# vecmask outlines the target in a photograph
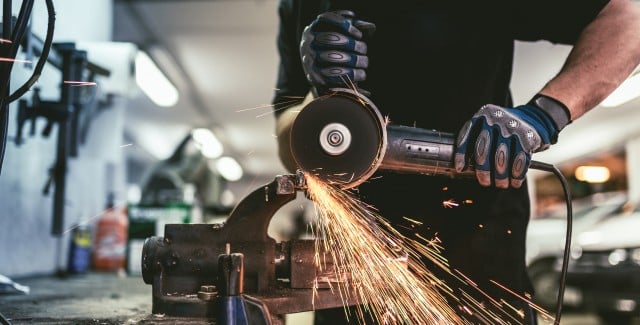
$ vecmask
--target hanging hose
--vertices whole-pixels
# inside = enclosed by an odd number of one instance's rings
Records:
[[[46,36],[41,54],[37,64],[30,78],[12,94],[6,97],[0,98],[0,173],[1,175],[6,148],[8,128],[8,105],[20,97],[29,90],[32,85],[36,83],[40,76],[49,54],[53,42],[53,38],[55,22],[55,12],[52,0],[46,0],[46,5],[48,13],[48,24]],[[11,42],[7,65],[0,79],[2,83],[0,86],[0,95],[8,94],[13,63],[17,55],[20,44],[24,37],[34,4],[34,0],[27,0],[23,1],[16,23],[15,30],[11,34],[11,0],[4,0],[4,20],[3,35],[11,35]]]
[[[559,170],[559,169],[552,165],[536,161],[532,161],[531,168],[551,172],[558,178],[562,185],[565,197],[565,201],[567,206],[567,220],[563,260],[559,281],[559,286],[554,321],[554,325],[559,325],[562,312],[563,302],[565,287],[566,277],[570,255],[572,231],[572,205],[571,203],[572,199],[567,180]]]

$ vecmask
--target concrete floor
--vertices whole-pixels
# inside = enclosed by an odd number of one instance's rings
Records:
[[[30,294],[0,295],[0,311],[13,325],[24,324],[103,324],[107,325],[116,324],[215,324],[211,321],[192,319],[176,319],[151,314],[152,304],[151,286],[143,283],[142,277],[111,273],[90,273],[83,275],[63,278],[57,277],[46,277],[17,280],[16,282],[30,287]],[[569,311],[562,315],[561,325],[599,325],[597,318],[589,314],[573,313]],[[287,315],[286,325],[304,325],[311,324],[311,312]],[[552,322],[540,320],[540,325],[552,324]]]

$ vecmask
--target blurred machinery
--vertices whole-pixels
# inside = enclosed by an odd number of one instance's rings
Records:
[[[141,182],[141,192],[140,205],[147,206],[163,206],[173,203],[186,203],[202,210],[204,214],[213,215],[228,215],[232,207],[225,205],[222,198],[227,182],[218,172],[210,167],[209,158],[201,153],[191,131],[181,142],[170,157],[155,164],[149,169]]]

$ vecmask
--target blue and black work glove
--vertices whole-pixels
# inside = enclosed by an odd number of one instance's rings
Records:
[[[559,132],[570,122],[570,112],[564,104],[550,97],[538,93],[529,103],[513,108],[504,108],[491,104],[483,106],[464,126],[459,132],[456,143],[455,168],[459,173],[474,167],[477,180],[483,186],[494,186],[500,188],[520,188],[524,181],[531,161],[532,154],[545,150],[552,144],[556,143]]]
[[[367,52],[367,45],[363,39],[373,36],[376,26],[372,23],[356,19],[352,11],[343,10],[323,13],[317,16],[315,20],[304,29],[300,46],[300,53],[304,71],[308,80],[316,92],[316,96],[324,93],[331,88],[352,88],[357,87],[357,83],[366,79],[366,69],[369,63]]]

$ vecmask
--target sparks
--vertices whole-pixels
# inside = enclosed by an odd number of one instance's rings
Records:
[[[406,217],[404,217],[402,218],[414,224],[418,225],[422,225],[423,223],[419,221]]]
[[[317,218],[313,229],[320,240],[316,241],[316,265],[321,268],[322,264],[321,252],[328,252],[333,260],[337,279],[347,279],[343,282],[339,282],[337,289],[344,301],[351,300],[353,293],[362,304],[356,306],[356,313],[360,316],[368,311],[380,325],[386,322],[405,324],[409,323],[428,324],[433,323],[464,324],[439,291],[435,284],[442,284],[416,257],[422,255],[432,256],[440,250],[431,243],[416,245],[407,244],[410,240],[394,230],[388,222],[370,210],[366,209],[364,204],[351,196],[347,192],[323,183],[312,175],[306,175],[309,197],[315,202]],[[447,263],[441,258],[435,260],[439,264]],[[365,323],[361,317],[358,322]]]
[[[446,208],[451,208],[459,206],[459,204],[452,199],[450,199],[442,202],[443,206]]]
[[[541,307],[535,304],[525,297],[517,293],[505,286],[493,280],[489,281],[494,284],[509,293],[521,300],[525,302],[530,306],[535,309],[544,317],[550,317],[550,315]]]
[[[95,82],[77,81],[64,81],[64,84],[69,84],[72,86],[95,86],[98,84]]]
[[[0,57],[0,62],[9,62],[26,63],[32,63],[32,61],[28,60],[12,59],[13,58]]]
[[[247,108],[236,110],[237,113],[242,112],[255,110],[265,108],[271,108],[274,106],[270,104],[264,104],[255,107]]]
[[[316,284],[329,281],[329,288],[340,296],[345,306],[346,317],[350,317],[346,307],[356,302],[355,311],[357,322],[364,325],[366,312],[379,324],[468,324],[467,320],[462,319],[459,313],[471,315],[483,324],[522,324],[522,313],[503,301],[499,302],[481,289],[474,281],[457,270],[451,270],[447,260],[442,255],[444,248],[436,233],[433,239],[425,238],[418,233],[414,234],[417,240],[407,237],[395,230],[391,224],[375,212],[373,207],[358,200],[349,192],[321,181],[311,174],[305,174],[308,198],[315,202],[316,220],[310,226],[312,234],[317,238],[314,261],[321,275],[316,278]],[[425,257],[434,265],[449,274],[458,285],[453,289],[450,284],[437,277],[420,261],[420,257]],[[528,298],[518,297],[538,310],[543,318],[550,317],[542,308],[535,306]],[[467,292],[479,292],[487,301],[480,301]],[[333,269],[325,265],[326,260],[333,261]],[[493,309],[486,308],[486,302],[498,307]],[[450,302],[456,302],[458,313],[451,306]],[[419,223],[415,220],[405,217],[408,222]],[[503,287],[507,292],[515,293]]]

